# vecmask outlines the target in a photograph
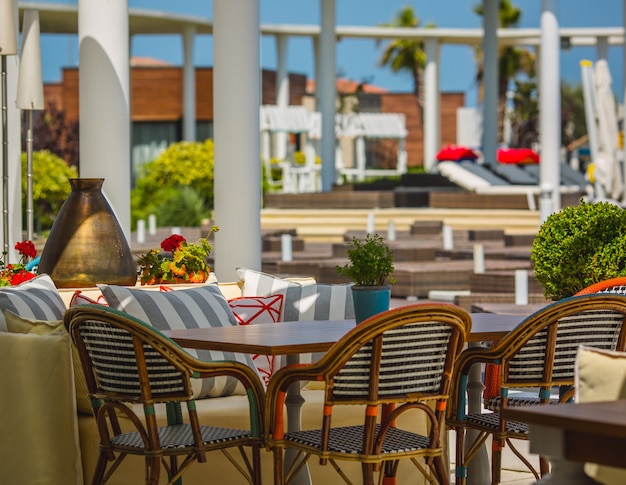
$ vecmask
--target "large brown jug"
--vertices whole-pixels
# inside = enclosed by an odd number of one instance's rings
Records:
[[[38,273],[48,273],[58,288],[79,287],[91,287],[98,283],[132,286],[137,282],[137,269],[130,248],[119,223],[101,190],[104,179],[94,178],[75,178],[70,180],[72,191],[64,203],[53,225],[41,255]]]

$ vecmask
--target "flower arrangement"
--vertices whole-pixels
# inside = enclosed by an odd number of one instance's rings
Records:
[[[208,278],[210,270],[206,260],[213,248],[206,238],[201,238],[195,243],[188,243],[182,235],[174,234],[161,241],[161,249],[152,249],[137,259],[139,279],[142,285],[158,284],[163,282],[186,283],[204,283]],[[214,225],[210,232],[216,232],[220,229]]]
[[[13,286],[29,280],[35,277],[35,273],[28,270],[26,265],[28,260],[36,257],[37,251],[33,242],[29,240],[16,243],[15,248],[20,255],[20,259],[18,263],[14,264],[6,264],[7,251],[4,251],[0,260],[0,287],[5,286]]]

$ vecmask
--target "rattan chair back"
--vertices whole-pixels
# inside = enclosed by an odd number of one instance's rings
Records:
[[[363,464],[363,483],[373,483],[374,470],[380,470],[385,479],[391,480],[396,476],[398,460],[407,458],[417,464],[419,456],[426,460],[417,468],[440,483],[448,483],[447,466],[443,462],[443,448],[440,439],[455,357],[461,352],[471,327],[471,316],[458,306],[445,304],[416,304],[381,313],[359,324],[339,341],[317,362],[310,365],[283,368],[273,376],[267,390],[268,404],[266,408],[268,437],[266,441],[274,451],[276,484],[288,483],[310,456],[317,455],[323,465],[329,462],[339,471],[338,460],[358,461]],[[283,405],[287,390],[293,382],[309,380],[325,382],[325,404],[321,412],[322,429],[288,433],[284,430]],[[334,406],[361,405],[360,423],[342,428],[333,427],[332,418]],[[430,432],[422,435],[398,425],[397,420],[402,417],[415,424],[420,413],[425,416]],[[285,447],[298,449],[302,453],[284,477],[282,471],[282,452]]]
[[[104,484],[116,470],[120,462],[129,454],[145,456],[146,466],[146,483],[157,485],[162,465],[167,472],[169,483],[175,483],[194,462],[206,462],[206,452],[220,450],[226,453],[229,448],[238,449],[244,457],[244,465],[236,468],[245,475],[250,483],[260,483],[260,449],[263,437],[262,421],[264,398],[263,385],[254,370],[237,362],[203,362],[192,357],[179,346],[152,327],[129,315],[101,305],[82,305],[65,311],[64,322],[79,352],[100,436],[100,453],[92,484]],[[250,406],[250,429],[244,430],[205,426],[200,423],[193,396],[192,379],[213,378],[224,375],[233,376],[241,382],[246,390]],[[244,448],[250,448],[251,459],[246,456]],[[186,415],[182,413],[181,402],[186,404]],[[141,413],[132,404],[143,405]]]
[[[596,293],[589,295],[567,298],[551,304],[526,318],[518,327],[492,346],[485,348],[470,348],[463,351],[455,364],[451,400],[447,418],[448,425],[457,430],[457,484],[465,484],[468,464],[488,437],[493,437],[492,460],[492,483],[500,483],[501,449],[506,442],[538,478],[539,474],[531,464],[520,455],[512,444],[511,439],[528,440],[528,428],[524,423],[508,422],[502,418],[499,410],[510,405],[558,404],[573,399],[576,354],[580,345],[595,347],[608,350],[626,350],[626,296],[606,293]],[[500,371],[500,395],[491,400],[492,409],[477,413],[469,413],[467,409],[468,376],[472,366],[481,364],[498,364]],[[515,389],[538,390],[535,396],[509,398],[509,394]],[[477,439],[468,446],[464,443],[467,429],[478,430]],[[547,463],[542,461],[541,473],[547,472]],[[554,396],[554,389],[559,389],[559,396]]]

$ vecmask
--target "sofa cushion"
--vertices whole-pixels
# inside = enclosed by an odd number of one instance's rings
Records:
[[[55,334],[57,333],[68,334],[62,320],[49,321],[32,319],[21,317],[8,310],[5,313],[5,319],[8,331],[14,333],[41,335]],[[87,385],[78,350],[72,342],[71,345],[71,355],[74,373],[74,380],[76,396],[76,407],[79,412],[87,414],[91,414],[92,412]]]
[[[211,327],[237,325],[237,321],[220,289],[215,285],[200,285],[196,288],[162,292],[114,285],[98,285],[109,306],[129,314],[161,330],[192,328],[207,328]],[[198,383],[194,382],[194,394],[196,398],[215,397],[245,393],[242,385],[233,377],[222,376],[217,378],[203,379]],[[210,361],[235,360],[244,363],[252,368],[256,368],[250,355],[208,350],[187,349],[188,352],[201,360]]]
[[[3,438],[0,442],[0,484],[60,484],[77,485],[83,483],[81,457],[78,440],[77,415],[74,404],[69,337],[67,333],[53,333],[43,336],[16,333],[0,332],[0,355],[2,359],[2,371],[0,375],[0,387],[2,394],[0,401],[0,426]]]
[[[626,398],[626,352],[602,350],[585,346],[581,346],[578,351],[576,359],[575,383],[576,389],[576,402],[612,401]],[[620,485],[626,483],[626,470],[612,467],[589,464],[585,467],[589,475],[599,482],[608,485]]]
[[[242,283],[242,296],[267,296],[277,294],[284,294],[284,300],[283,321],[324,320],[354,319],[354,311],[351,290],[351,284],[302,284],[257,271],[245,268],[237,268],[237,273]]]
[[[241,297],[229,300],[229,304],[237,320],[240,325],[276,323],[281,320],[283,301],[283,295],[278,294],[265,297]],[[255,363],[257,370],[263,381],[267,385],[272,374],[277,370],[276,365],[279,359],[272,355],[264,355],[256,354],[251,357]]]
[[[39,320],[61,320],[66,309],[65,305],[51,278],[47,274],[42,274],[17,286],[7,287],[0,288],[0,330],[6,330],[6,323],[4,317],[5,310],[9,310],[15,314],[28,318],[33,318]]]

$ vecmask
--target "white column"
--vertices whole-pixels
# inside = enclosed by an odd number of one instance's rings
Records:
[[[540,99],[540,140],[541,144],[540,185],[552,187],[552,208],[555,213],[561,209],[560,190],[560,162],[561,128],[560,73],[560,45],[559,26],[557,16],[558,0],[542,0],[541,27],[541,76],[539,89]]]
[[[7,229],[7,242],[2,238],[2,247],[8,251],[7,262],[16,262],[17,254],[14,250],[15,243],[22,240],[21,179],[21,124],[20,111],[15,104],[17,90],[19,58],[17,54],[17,36],[13,37],[14,33],[19,32],[19,26],[17,0],[8,0],[13,2],[12,8],[3,8],[2,12],[12,11],[14,15],[12,23],[0,22],[1,27],[5,29],[0,35],[0,43],[7,53],[4,57],[6,68],[6,129],[7,135],[5,149],[3,135],[4,130],[0,130],[0,141],[3,145],[2,150],[7,152],[8,177],[7,183],[8,189],[7,193],[8,201],[6,209],[8,218]],[[0,198],[0,206],[5,202]],[[10,40],[3,36],[11,36]],[[4,206],[2,212],[4,220]],[[1,155],[0,160],[4,163]]]
[[[335,161],[335,102],[336,96],[335,73],[335,0],[321,0],[321,10],[320,61],[317,66],[320,73],[319,78],[319,109],[322,119],[321,134],[321,163],[322,191],[330,191],[336,178]]]
[[[320,47],[320,43],[319,36],[313,36],[312,39],[313,56],[314,62],[315,93],[315,108],[318,112],[321,107],[320,93],[321,77],[321,70]]]
[[[128,0],[113,2],[97,2],[80,0],[78,4],[79,67],[80,139],[80,176],[86,178],[104,178],[103,191],[114,211],[128,241],[130,241],[130,93]]]
[[[196,95],[195,91],[196,87],[195,76],[194,53],[194,44],[196,32],[195,27],[187,26],[183,33],[183,47],[184,51],[183,72],[183,139],[187,141],[196,141],[196,114],[195,103]]]
[[[242,0],[235,2],[228,0],[215,0],[213,5],[214,69],[214,85],[213,90],[214,108],[215,178],[214,193],[215,221],[221,230],[215,234],[215,270],[220,281],[232,281],[236,279],[236,267],[241,266],[261,270],[261,238],[260,215],[261,188],[260,171],[260,52],[259,0]]]
[[[289,90],[290,90],[287,66],[288,36],[284,34],[278,34],[276,37],[277,59],[276,88],[276,104],[278,107],[285,108],[289,106]],[[285,160],[287,153],[287,133],[282,131],[274,133],[275,146],[274,155],[281,160]]]
[[[483,121],[482,147],[484,164],[495,164],[497,160],[498,135],[497,131],[498,123],[498,114],[497,110],[498,98],[498,41],[497,36],[499,5],[498,0],[483,0],[483,28],[484,32],[483,43]]]
[[[604,36],[605,37],[597,37],[596,52],[597,60],[603,59],[608,61],[608,38]]]
[[[427,39],[425,42],[426,64],[424,72],[424,125],[423,129],[424,137],[424,167],[427,172],[433,172],[436,167],[436,155],[440,145],[440,101],[439,84],[439,53],[440,55],[439,42],[435,39]]]

